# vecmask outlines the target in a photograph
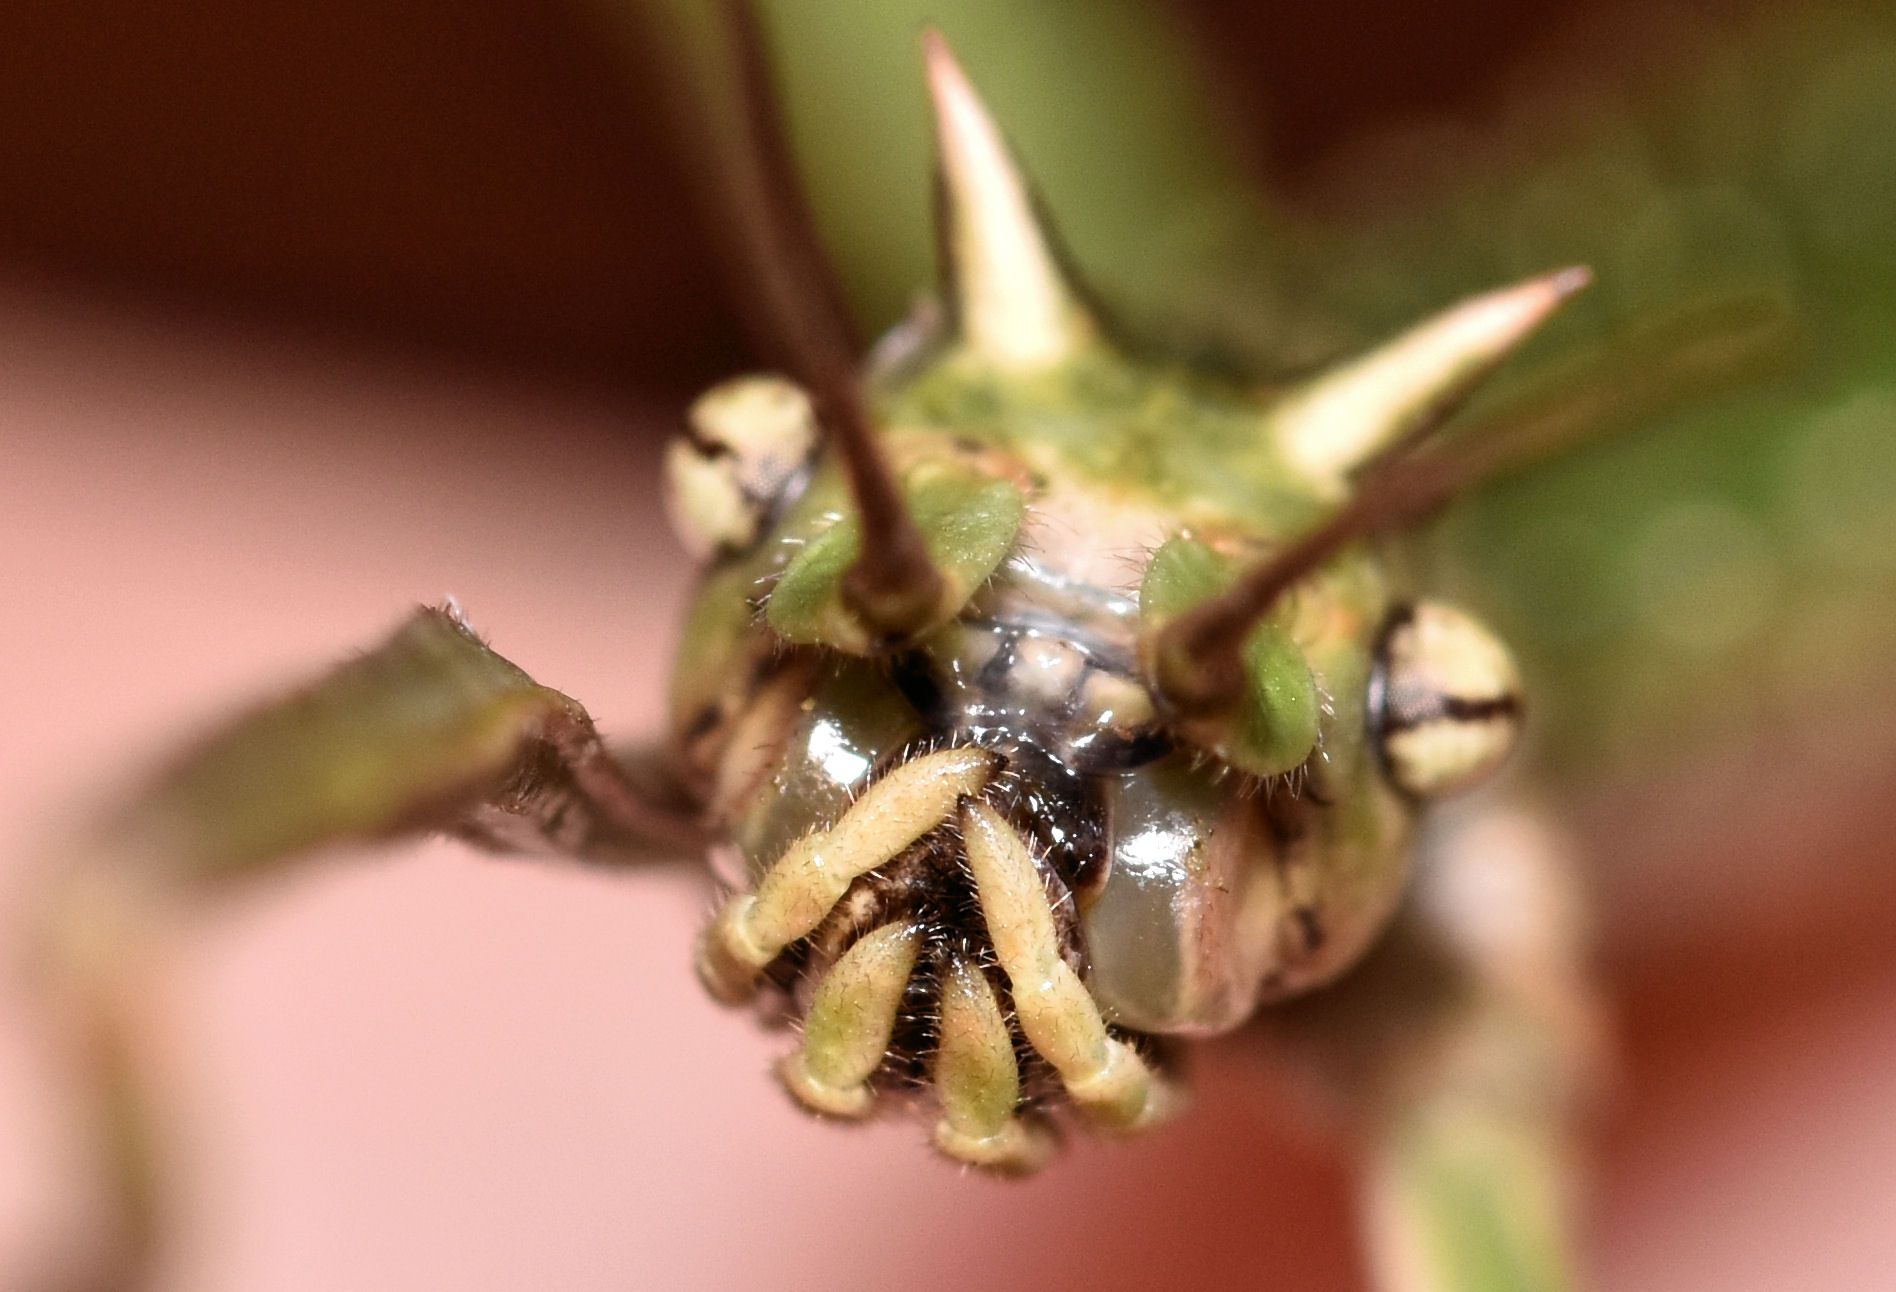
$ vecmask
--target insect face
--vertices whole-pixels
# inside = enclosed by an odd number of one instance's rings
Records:
[[[1379,559],[1362,545],[1345,546],[1260,600],[1255,575],[1335,506],[1364,457],[1397,440],[1541,318],[1564,290],[1544,280],[1472,303],[1294,393],[1268,397],[1132,358],[1108,345],[1065,284],[999,136],[940,46],[931,51],[952,269],[946,326],[868,377],[878,447],[937,575],[927,605],[898,632],[859,613],[849,576],[875,555],[850,473],[833,457],[776,472],[772,494],[745,487],[742,454],[675,450],[668,466],[688,541],[717,552],[691,616],[674,685],[674,733],[723,837],[713,860],[733,891],[703,940],[699,970],[712,993],[802,1021],[802,1039],[779,1072],[798,1101],[827,1116],[864,1116],[882,1096],[929,1097],[938,1147],[958,1159],[1004,1170],[1028,1170],[1046,1154],[1049,1109],[1069,1104],[1092,1124],[1117,1131],[1149,1125],[1175,1103],[1159,1038],[1226,1031],[1267,1001],[1322,983],[1352,965],[1386,923],[1402,892],[1417,798],[1463,785],[1493,765],[1511,733],[1515,686],[1504,652],[1466,618],[1433,605],[1397,610]],[[701,401],[697,439],[715,412],[717,445],[771,445],[776,464],[799,463],[795,392],[752,380]]]

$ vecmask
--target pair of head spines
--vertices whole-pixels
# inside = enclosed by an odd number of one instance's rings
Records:
[[[1189,718],[1232,709],[1240,698],[1247,641],[1290,587],[1378,522],[1347,503],[1353,477],[1366,466],[1399,456],[1430,431],[1589,277],[1574,267],[1464,301],[1363,356],[1326,371],[1259,411],[1259,434],[1271,439],[1289,469],[1341,502],[1336,516],[1244,573],[1226,589],[1168,623],[1150,649],[1152,686],[1175,714]],[[983,497],[981,479],[936,481],[937,525],[917,514],[923,502],[899,480],[870,423],[858,380],[843,376],[833,354],[806,372],[825,434],[841,461],[856,515],[825,564],[807,552],[780,580],[768,611],[774,628],[788,640],[824,641],[872,651],[913,640],[957,613],[1019,535],[1020,497]],[[930,30],[922,39],[936,126],[939,236],[951,345],[977,365],[1008,374],[1055,367],[1104,342],[1104,333],[1068,275],[1029,184],[941,34]],[[976,551],[944,551],[939,537],[947,521],[979,506],[991,541]]]

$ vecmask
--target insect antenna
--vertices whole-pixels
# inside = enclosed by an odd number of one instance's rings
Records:
[[[730,232],[750,279],[745,286],[754,299],[764,341],[807,390],[824,433],[841,462],[861,525],[861,552],[844,579],[843,594],[850,609],[876,631],[900,637],[918,626],[935,609],[944,584],[878,443],[875,426],[857,374],[858,343],[798,176],[783,122],[763,30],[754,6],[744,0],[724,0],[719,4],[725,51],[738,90],[739,112],[711,131],[710,146],[721,154],[716,167],[737,217]]]
[[[1799,350],[1784,303],[1759,295],[1721,298],[1589,352],[1537,387],[1473,422],[1449,446],[1417,447],[1453,409],[1446,408],[1425,429],[1408,435],[1364,471],[1353,494],[1322,521],[1241,574],[1228,590],[1179,616],[1161,631],[1155,655],[1159,687],[1169,705],[1182,712],[1206,712],[1234,701],[1244,684],[1240,656],[1249,633],[1289,591],[1344,548],[1373,536],[1413,529],[1465,494],[1605,436],[1648,424],[1730,386],[1748,384],[1788,369]]]

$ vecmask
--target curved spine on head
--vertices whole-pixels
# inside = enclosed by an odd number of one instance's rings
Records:
[[[1480,383],[1564,301],[1590,281],[1589,270],[1570,268],[1464,302],[1358,360],[1334,369],[1286,398],[1271,416],[1271,425],[1286,455],[1322,477],[1369,467],[1355,492],[1318,525],[1239,575],[1226,590],[1164,624],[1147,654],[1151,683],[1175,716],[1189,720],[1231,712],[1240,703],[1248,680],[1242,659],[1250,634],[1288,591],[1343,548],[1372,534],[1412,524],[1480,477],[1438,457],[1432,461],[1406,451],[1442,424]]]
[[[997,367],[1017,370],[1047,367],[1066,359],[1096,336],[1097,329],[1066,280],[1049,233],[1037,215],[1033,194],[1000,132],[940,32],[930,29],[922,37],[937,135],[938,238],[945,293],[959,337],[968,350]]]
[[[1540,327],[1569,298],[1591,282],[1589,269],[1570,267],[1465,300],[1361,356],[1317,376],[1280,402],[1268,415],[1272,430],[1290,463],[1318,480],[1333,481],[1435,429],[1514,350]]]

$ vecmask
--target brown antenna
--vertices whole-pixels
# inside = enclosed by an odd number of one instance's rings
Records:
[[[1161,631],[1154,656],[1158,688],[1169,705],[1184,713],[1203,713],[1233,703],[1243,687],[1240,652],[1251,631],[1289,590],[1355,541],[1416,527],[1458,497],[1606,434],[1643,424],[1725,388],[1783,372],[1798,352],[1793,329],[1781,300],[1744,297],[1723,299],[1594,351],[1525,398],[1517,399],[1456,437],[1455,446],[1410,450],[1413,439],[1365,472],[1355,493],[1326,519],[1243,573],[1227,591],[1176,618]]]
[[[727,142],[733,154],[725,167],[735,200],[750,207],[736,221],[763,316],[794,377],[806,388],[825,434],[841,461],[861,526],[861,549],[842,586],[845,602],[874,632],[900,638],[917,628],[935,612],[944,585],[878,443],[874,424],[857,375],[858,346],[799,178],[782,119],[763,32],[753,5],[744,0],[723,0],[722,9],[741,97],[741,117]]]

